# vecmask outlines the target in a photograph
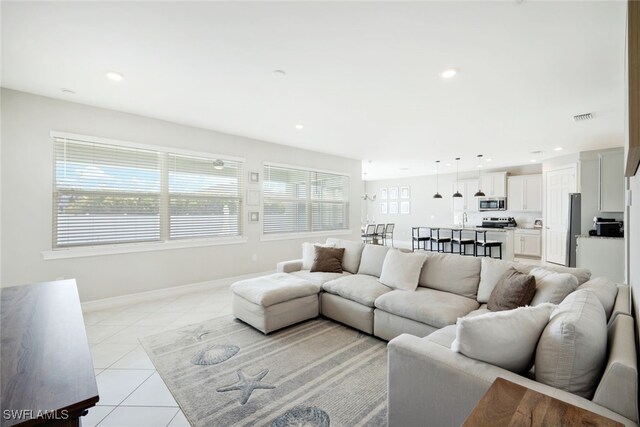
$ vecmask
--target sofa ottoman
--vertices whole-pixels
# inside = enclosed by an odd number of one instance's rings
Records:
[[[310,281],[285,273],[277,273],[271,275],[238,281],[231,285],[232,297],[232,312],[235,317],[245,322],[266,334],[290,325],[319,316],[319,309],[318,294],[320,286]]]

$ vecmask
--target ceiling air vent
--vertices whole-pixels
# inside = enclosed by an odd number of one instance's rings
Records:
[[[574,121],[582,121],[589,120],[593,118],[593,114],[591,113],[586,113],[584,114],[574,115],[573,118]]]

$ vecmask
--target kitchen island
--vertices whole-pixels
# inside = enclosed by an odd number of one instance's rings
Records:
[[[417,227],[426,230],[420,233],[427,237],[429,228],[433,229],[440,228],[440,238],[448,237],[452,237],[452,231],[461,229],[463,238],[476,239],[476,231],[487,231],[486,236],[487,240],[498,241],[502,243],[502,260],[514,261],[514,233],[515,227],[495,228],[490,228],[478,226],[464,225],[449,225],[431,226],[421,226]],[[469,245],[464,247],[466,255],[473,255],[473,245]],[[445,251],[450,252],[450,245],[447,243]],[[498,250],[494,249],[493,256],[497,256]],[[457,245],[455,245],[454,254],[458,251]],[[479,239],[483,238],[483,234],[478,234]],[[481,248],[479,256],[483,256]],[[429,248],[428,242],[426,247]],[[456,237],[459,235],[456,232]]]

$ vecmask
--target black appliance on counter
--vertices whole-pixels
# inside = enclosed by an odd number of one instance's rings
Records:
[[[605,237],[624,237],[624,232],[623,221],[620,221],[613,218],[608,218],[594,217],[594,225],[595,229],[590,231],[590,235]]]
[[[481,228],[499,228],[516,227],[517,223],[513,217],[483,217],[482,224]]]

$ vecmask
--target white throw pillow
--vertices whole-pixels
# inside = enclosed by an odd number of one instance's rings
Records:
[[[310,270],[314,262],[315,256],[315,246],[330,247],[334,247],[334,244],[325,244],[304,242],[302,245],[302,270]]]
[[[575,291],[579,284],[578,280],[574,275],[567,273],[559,273],[542,268],[534,268],[528,273],[536,278],[536,293],[531,303],[532,306],[547,302],[554,304],[560,304],[571,292]]]
[[[418,253],[405,253],[395,249],[390,249],[386,255],[383,264],[380,278],[380,282],[394,289],[415,291],[417,287],[421,271],[427,257],[426,254]]]
[[[380,277],[384,260],[389,249],[389,247],[380,245],[366,244],[363,250],[359,267],[358,274],[363,274],[378,277]]]
[[[535,362],[535,377],[536,381],[567,391],[588,399],[592,398],[596,388],[606,360],[607,352],[607,327],[604,308],[593,292],[588,290],[579,290],[569,295],[553,312],[550,320],[540,337],[537,348]]]
[[[452,351],[461,353],[473,359],[479,360],[518,373],[526,372],[532,366],[539,337],[547,324],[551,313],[556,306],[552,304],[542,304],[534,307],[521,307],[511,310],[492,312],[480,315],[458,319],[456,330],[456,337],[451,346]]]

